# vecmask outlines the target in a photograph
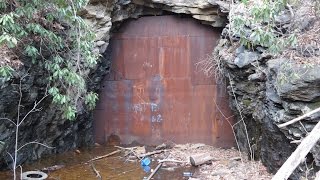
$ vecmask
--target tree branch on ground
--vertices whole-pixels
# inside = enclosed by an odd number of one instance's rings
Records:
[[[303,115],[289,121],[285,123],[281,124],[278,125],[279,128],[283,128],[289,125],[299,121],[307,117],[311,116],[311,115],[316,113],[319,112],[320,112],[320,107],[318,108],[317,108]]]

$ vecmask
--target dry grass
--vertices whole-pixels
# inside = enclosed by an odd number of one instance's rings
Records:
[[[202,71],[206,76],[210,77],[214,77],[215,81],[219,83],[223,82],[224,78],[225,71],[220,57],[217,53],[213,52],[212,55],[206,55],[206,57],[197,63],[194,65],[196,65],[196,69]]]

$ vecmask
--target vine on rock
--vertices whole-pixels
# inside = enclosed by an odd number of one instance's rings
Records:
[[[92,67],[97,64],[97,55],[92,53],[93,43],[95,36],[81,17],[76,13],[87,4],[87,0],[0,0],[0,47],[3,46],[13,50],[22,59],[30,59],[34,66],[39,66],[49,72],[42,77],[47,79],[50,87],[48,92],[53,97],[53,102],[59,105],[64,112],[64,117],[70,120],[75,119],[77,112],[81,110],[83,103],[92,109],[98,97],[96,93],[87,91],[87,84],[86,86],[87,75]],[[12,77],[13,68],[9,66],[0,63],[0,76],[9,79]]]

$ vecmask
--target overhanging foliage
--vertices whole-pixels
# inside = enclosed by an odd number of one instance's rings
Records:
[[[83,103],[87,104],[88,108],[93,108],[98,97],[95,93],[87,91],[86,81],[88,72],[96,65],[97,56],[92,53],[94,35],[90,30],[82,18],[77,15],[77,11],[82,8],[87,4],[87,0],[6,0],[0,0],[0,46],[6,46],[12,49],[22,59],[30,59],[35,66],[39,66],[49,72],[40,78],[48,79],[49,86],[49,93],[53,98],[53,102],[59,105],[64,112],[64,117],[70,120],[75,119],[76,114]],[[8,65],[0,65],[0,75],[8,79],[11,77],[13,69]]]

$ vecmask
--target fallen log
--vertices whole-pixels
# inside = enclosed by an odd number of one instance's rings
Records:
[[[210,161],[215,160],[215,158],[211,157],[209,153],[205,153],[201,154],[198,154],[190,156],[190,163],[194,166],[196,166],[207,163]]]
[[[284,180],[289,178],[289,177],[296,168],[304,159],[311,149],[317,142],[320,138],[320,120],[313,129],[301,142],[301,143],[286,161],[281,167],[272,179],[273,180]]]
[[[111,156],[117,153],[121,152],[121,150],[117,150],[115,151],[114,151],[108,154],[101,156],[99,156],[88,161],[86,162],[91,162],[97,160]]]

